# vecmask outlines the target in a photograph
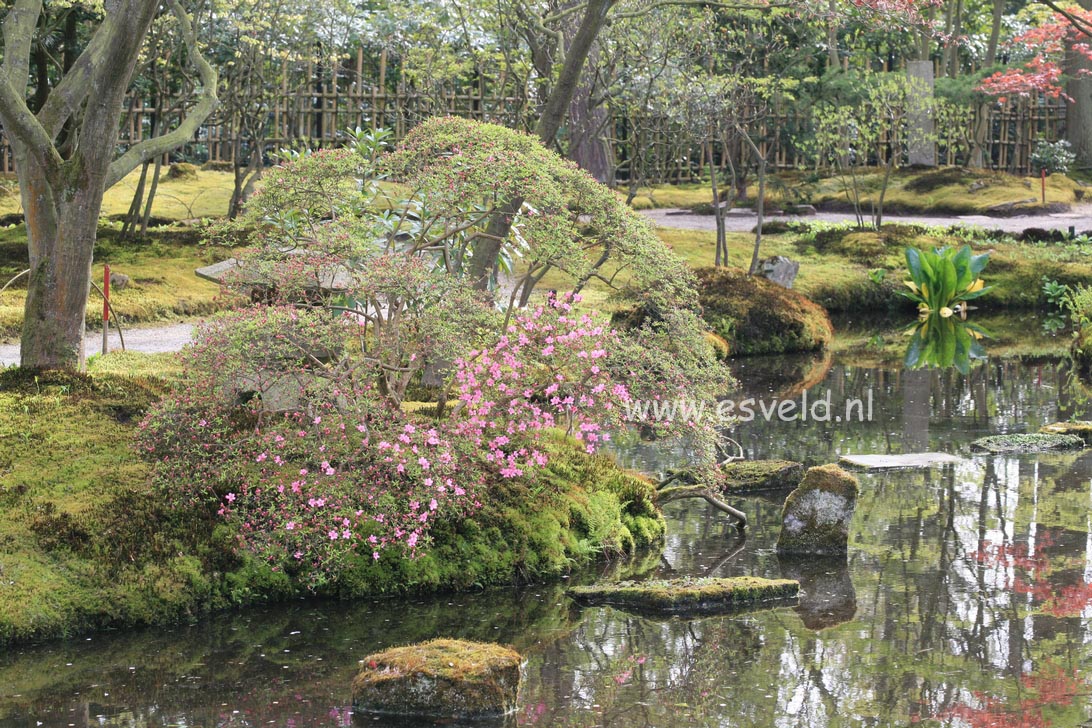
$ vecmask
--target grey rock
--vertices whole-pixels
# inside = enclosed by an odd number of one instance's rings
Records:
[[[799,263],[784,256],[775,256],[760,261],[759,268],[761,274],[769,280],[791,290],[799,269]]]
[[[799,486],[787,497],[782,514],[782,524],[777,544],[777,554],[838,556],[847,553],[849,525],[856,505],[859,488],[857,478],[836,465],[832,464],[810,468]]]

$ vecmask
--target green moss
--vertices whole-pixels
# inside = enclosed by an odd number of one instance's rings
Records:
[[[698,268],[697,272],[703,317],[715,334],[726,340],[730,351],[737,355],[788,353],[819,350],[827,346],[833,335],[833,328],[825,311],[800,293],[780,286],[759,276],[750,276],[740,269],[728,268]]]
[[[131,449],[132,428],[165,385],[159,380],[145,377],[95,376],[9,369],[0,373],[0,569],[0,642],[67,635],[110,625],[160,623],[190,618],[206,611],[277,595],[269,584],[260,583],[269,570],[234,554],[234,539],[217,534],[217,526],[202,511],[169,509],[147,484],[148,469]]]
[[[990,436],[975,440],[971,445],[972,450],[997,454],[1008,453],[1030,453],[1056,450],[1077,449],[1086,447],[1085,441],[1082,437],[1072,434],[1016,433]]]
[[[459,640],[439,639],[419,644],[393,648],[366,656],[362,661],[363,667],[352,682],[353,702],[355,710],[372,713],[443,718],[479,718],[498,717],[515,711],[522,658],[517,652],[500,645]]]
[[[499,583],[555,577],[597,557],[627,554],[659,542],[664,537],[664,520],[654,504],[654,488],[645,478],[622,470],[606,455],[588,456],[579,443],[557,433],[543,437],[537,444],[549,454],[549,464],[531,481],[513,479],[494,482],[480,499],[483,507],[466,519],[436,523],[431,530],[432,544],[416,558],[406,558],[391,552],[376,562],[368,555],[352,559],[332,591],[343,597],[473,588]]]
[[[582,603],[596,605],[606,604],[633,611],[666,614],[701,614],[720,613],[796,598],[799,588],[798,582],[784,579],[772,580],[754,577],[736,577],[727,579],[705,578],[641,581],[573,587],[568,593]]]
[[[782,514],[782,524],[777,543],[777,553],[787,555],[841,555],[847,552],[849,524],[854,511],[860,486],[856,477],[834,464],[808,468],[801,483],[786,499]]]
[[[200,248],[197,244],[198,233],[191,228],[166,229],[156,230],[144,241],[121,241],[116,227],[102,227],[99,232],[91,280],[102,286],[104,264],[110,264],[113,272],[128,275],[132,281],[125,289],[112,291],[111,300],[114,311],[128,328],[134,324],[177,320],[181,317],[207,315],[231,305],[234,300],[223,294],[219,287],[194,275],[196,269],[226,255],[225,250]],[[14,228],[0,231],[0,287],[28,266],[26,231],[22,224]],[[0,295],[0,340],[17,337],[21,328],[26,295],[25,277]],[[87,326],[101,328],[102,300],[98,292],[92,289],[88,299]]]
[[[1084,441],[1085,445],[1092,445],[1092,422],[1088,421],[1075,421],[1071,422],[1060,422],[1047,425],[1040,428],[1039,432],[1045,434],[1054,434],[1073,435],[1079,437]]]
[[[717,482],[713,484],[717,489],[729,494],[736,495],[791,489],[798,487],[804,474],[804,466],[794,461],[776,460],[747,460],[730,462],[720,466],[717,471]]]

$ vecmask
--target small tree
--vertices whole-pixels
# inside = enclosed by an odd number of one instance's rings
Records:
[[[36,113],[27,104],[29,61],[43,7],[43,0],[15,0],[3,16],[4,57],[0,72],[0,119],[13,150],[27,227],[30,270],[21,341],[21,364],[26,367],[75,369],[82,363],[84,325],[96,233],[103,194],[136,167],[187,142],[217,105],[217,74],[203,58],[189,17],[178,0],[167,2],[189,49],[190,62],[198,71],[201,87],[198,101],[178,126],[169,132],[131,146],[118,157],[114,149],[123,102],[147,32],[160,7],[158,0],[121,0],[108,4],[84,49],[48,93]]]

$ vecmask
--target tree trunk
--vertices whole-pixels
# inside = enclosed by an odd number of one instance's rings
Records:
[[[571,103],[587,58],[615,0],[589,0],[576,33],[565,55],[565,59],[556,84],[546,100],[535,128],[535,134],[548,146],[552,146]],[[494,212],[486,235],[478,240],[471,261],[470,274],[475,286],[483,290],[488,289],[494,273],[502,246],[510,231],[513,219],[523,205],[523,199],[510,202]]]
[[[1066,111],[1066,137],[1072,146],[1072,150],[1076,155],[1076,167],[1092,167],[1092,77],[1086,74],[1092,70],[1092,61],[1072,49],[1072,42],[1067,41],[1065,71],[1070,80],[1066,83],[1066,94],[1072,99]],[[1092,0],[1080,0],[1079,4],[1084,10],[1092,9]],[[1080,37],[1077,42],[1088,42],[1088,38]]]
[[[47,369],[77,369],[83,360],[84,325],[88,295],[90,291],[92,255],[104,188],[101,176],[97,183],[88,176],[69,181],[55,190],[25,157],[18,166],[27,225],[31,274],[29,280],[21,339],[20,366]]]
[[[610,145],[603,139],[602,133],[608,123],[607,110],[601,105],[591,106],[591,89],[582,83],[576,91],[569,109],[569,158],[601,183],[613,186],[613,168]]]

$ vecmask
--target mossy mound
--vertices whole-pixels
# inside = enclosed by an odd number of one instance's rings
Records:
[[[981,438],[971,443],[971,450],[996,454],[1008,454],[1031,453],[1058,450],[1080,449],[1086,447],[1085,439],[1073,434],[1018,433],[997,435]]]
[[[801,483],[786,499],[782,515],[782,524],[777,543],[778,555],[811,555],[834,556],[845,554],[847,550],[849,525],[854,511],[859,490],[858,480],[839,466],[831,464],[808,469]]]
[[[736,268],[700,268],[695,271],[699,281],[700,301],[704,318],[714,333],[726,341],[732,355],[777,354],[820,350],[828,346],[833,336],[833,328],[829,317],[823,308],[796,291],[784,288],[759,276],[751,276]]]
[[[1040,428],[1039,432],[1043,434],[1049,434],[1074,435],[1081,438],[1086,445],[1092,445],[1092,421],[1075,421],[1071,422],[1060,422],[1047,425]]]
[[[363,668],[352,682],[353,704],[355,710],[367,713],[436,718],[465,719],[496,718],[515,711],[520,677],[521,656],[515,651],[500,645],[459,640],[439,639],[423,643],[390,649],[367,656],[362,660]]]
[[[769,606],[771,602],[783,602],[798,597],[799,582],[782,579],[773,580],[754,577],[734,577],[730,578],[686,578],[670,580],[630,581],[607,584],[574,587],[567,592],[580,603],[591,605],[609,605],[640,613],[679,615],[710,614],[737,611],[741,609]]]
[[[190,163],[172,163],[169,167],[167,175],[167,179],[172,180],[194,180],[198,179],[198,167]]]
[[[716,483],[710,483],[726,494],[736,495],[791,490],[799,485],[804,475],[804,466],[796,462],[784,460],[732,461],[720,466],[716,473]]]

